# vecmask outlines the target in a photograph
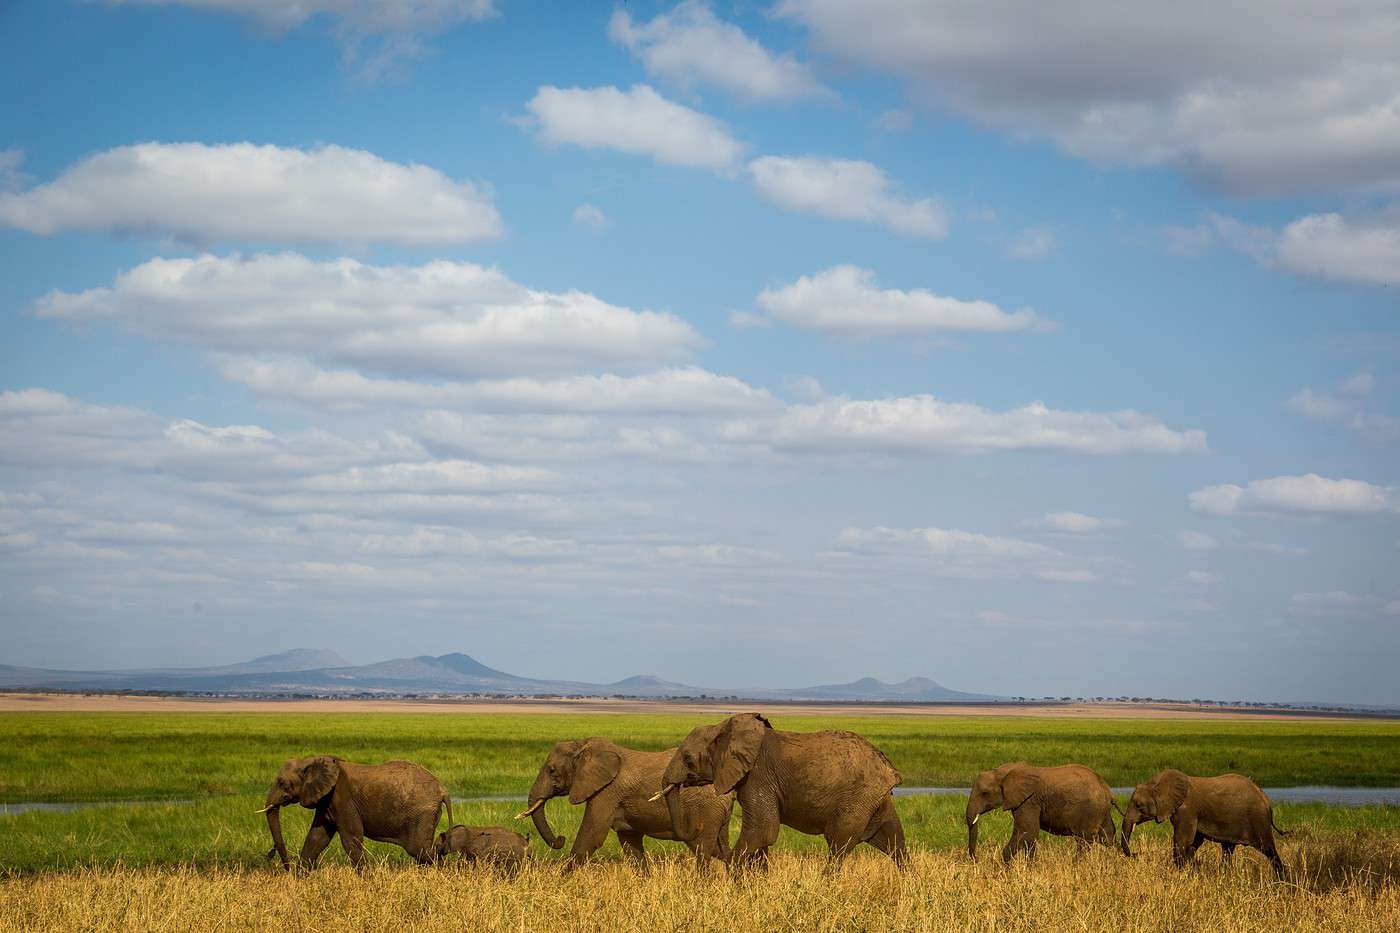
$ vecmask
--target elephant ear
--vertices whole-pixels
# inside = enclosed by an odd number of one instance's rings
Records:
[[[717,794],[728,794],[746,776],[756,761],[762,742],[772,725],[760,714],[743,714],[731,718],[716,740],[711,753],[715,756],[714,789]]]
[[[319,756],[311,759],[302,769],[302,779],[298,794],[299,801],[303,807],[312,808],[333,789],[339,777],[340,769],[338,760],[330,756]]]
[[[1153,794],[1156,804],[1158,821],[1169,818],[1182,806],[1189,791],[1189,778],[1183,773],[1172,768],[1160,773],[1151,782]]]
[[[620,755],[611,749],[590,744],[583,747],[576,753],[574,778],[570,786],[569,799],[572,804],[582,804],[616,779],[622,763]]]
[[[1039,792],[1041,788],[1041,778],[1033,772],[1023,768],[1016,768],[1009,771],[1005,776],[1002,782],[1003,800],[1003,809],[1010,811],[1020,807],[1030,798]]]

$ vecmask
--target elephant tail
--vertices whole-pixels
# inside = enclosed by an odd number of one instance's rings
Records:
[[[1270,808],[1269,815],[1269,819],[1270,825],[1274,832],[1280,835],[1285,836],[1290,835],[1289,831],[1284,830],[1277,826],[1274,820],[1272,808]]]

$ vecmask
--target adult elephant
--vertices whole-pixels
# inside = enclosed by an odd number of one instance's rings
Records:
[[[902,864],[907,857],[902,826],[893,804],[892,790],[902,779],[883,753],[857,734],[835,731],[798,733],[774,730],[766,718],[753,712],[733,716],[718,725],[695,727],[684,740],[665,769],[663,788],[655,799],[665,798],[678,820],[676,804],[685,788],[711,784],[718,793],[736,792],[742,815],[741,831],[731,861],[740,868],[756,858],[766,862],[768,848],[775,842],[782,824],[806,834],[825,836],[832,858],[837,860],[862,841],[871,844]]]
[[[364,860],[364,838],[397,844],[421,863],[435,860],[435,832],[443,807],[447,810],[449,826],[452,822],[450,798],[445,786],[431,773],[412,762],[395,760],[376,765],[357,764],[332,756],[316,756],[285,761],[267,792],[265,812],[274,847],[267,856],[278,855],[284,868],[291,868],[280,825],[280,808],[296,803],[315,812],[299,856],[299,866],[310,869],[337,832],[352,864],[359,870]]]
[[[674,751],[646,752],[625,748],[600,737],[556,743],[547,756],[528,795],[529,807],[516,818],[531,816],[542,839],[556,851],[566,842],[551,829],[543,806],[554,797],[566,795],[571,803],[585,805],[582,823],[568,857],[573,863],[589,858],[606,839],[608,832],[615,832],[625,855],[642,859],[644,837],[684,842],[698,858],[713,857],[727,862],[730,856],[729,825],[734,798],[732,794],[718,794],[711,788],[689,788],[674,801],[674,821],[668,805],[651,798]]]
[[[1089,768],[1076,764],[1045,768],[1031,766],[1024,762],[1012,762],[981,772],[973,782],[966,809],[969,857],[975,858],[980,816],[999,807],[1013,814],[1013,834],[1001,853],[1006,863],[1022,850],[1032,859],[1040,831],[1075,838],[1084,849],[1094,841],[1113,847],[1116,833],[1110,810],[1116,808],[1111,790],[1105,781]]]
[[[1271,802],[1265,793],[1251,780],[1243,775],[1228,773],[1213,777],[1193,777],[1174,769],[1166,769],[1135,788],[1123,820],[1121,842],[1123,853],[1131,856],[1130,841],[1133,829],[1140,822],[1170,820],[1173,828],[1173,862],[1179,867],[1189,864],[1202,842],[1211,841],[1221,844],[1224,858],[1228,861],[1237,845],[1253,846],[1267,857],[1279,878],[1285,877],[1285,867],[1277,851],[1273,833],[1287,834],[1274,825]]]

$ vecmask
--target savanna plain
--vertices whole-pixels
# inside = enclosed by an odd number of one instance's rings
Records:
[[[694,726],[723,716],[678,710],[641,713],[473,712],[22,712],[0,713],[0,804],[102,802],[101,807],[0,816],[0,929],[344,929],[348,928],[637,930],[880,929],[1277,930],[1400,929],[1400,807],[1274,803],[1289,880],[1276,883],[1263,859],[1243,849],[1227,867],[1212,844],[1203,847],[1192,869],[1171,868],[1169,826],[1142,825],[1134,837],[1134,859],[1100,846],[1082,856],[1066,841],[1043,836],[1036,861],[1003,867],[999,849],[1011,832],[1008,814],[987,815],[976,861],[966,854],[962,796],[903,796],[896,801],[913,855],[903,872],[868,846],[830,867],[822,840],[784,830],[768,871],[732,878],[719,866],[697,867],[679,845],[648,840],[646,866],[625,863],[612,839],[592,864],[567,872],[558,853],[533,838],[531,862],[517,875],[455,865],[417,866],[395,847],[368,842],[373,865],[356,875],[335,843],[311,874],[285,874],[263,858],[271,843],[259,810],[269,780],[285,758],[326,752],[363,763],[408,758],[432,770],[452,790],[457,823],[511,825],[537,769],[554,741],[599,734],[636,749],[672,747]],[[1011,760],[1086,764],[1115,786],[1131,785],[1168,766],[1196,774],[1241,771],[1263,786],[1400,787],[1400,723],[1388,721],[963,716],[767,712],[777,729],[848,729],[864,735],[891,757],[908,786],[966,786],[978,771]],[[583,810],[559,798],[547,804],[550,823],[571,839]],[[310,812],[290,807],[283,816],[289,847],[299,846]]]

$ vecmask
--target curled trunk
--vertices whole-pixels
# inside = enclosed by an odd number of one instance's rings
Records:
[[[536,829],[543,841],[552,848],[556,850],[561,849],[565,843],[564,838],[555,834],[546,817],[544,803],[550,798],[544,798],[538,801],[539,805],[531,814],[531,818]],[[532,799],[530,802],[533,807],[537,801]]]

